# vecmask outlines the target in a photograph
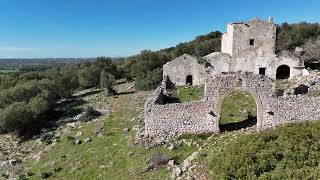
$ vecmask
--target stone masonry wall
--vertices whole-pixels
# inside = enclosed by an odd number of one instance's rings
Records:
[[[272,128],[282,124],[312,120],[320,120],[320,97],[311,97],[303,95],[281,97],[277,97],[274,90],[274,84],[272,80],[268,78],[250,73],[238,74],[223,74],[212,77],[207,77],[205,85],[205,94],[202,100],[194,102],[175,104],[167,104],[163,105],[163,97],[166,92],[166,83],[159,87],[146,103],[145,108],[145,129],[148,136],[156,138],[164,138],[177,136],[188,133],[215,133],[219,132],[219,122],[221,107],[224,98],[228,96],[232,91],[240,90],[248,92],[253,96],[256,101],[257,107],[257,129],[258,131]]]

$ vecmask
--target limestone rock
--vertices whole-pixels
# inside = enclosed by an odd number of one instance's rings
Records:
[[[180,167],[179,166],[175,166],[173,169],[173,170],[170,177],[172,178],[170,179],[175,179],[181,176],[182,175],[182,171]]]
[[[168,166],[173,166],[175,163],[175,161],[173,160],[169,160],[168,162]]]
[[[92,139],[90,138],[86,138],[84,141],[84,143],[87,143],[92,141]]]
[[[75,144],[79,145],[83,142],[81,140],[77,140],[76,139]]]
[[[83,133],[82,132],[78,132],[76,135],[76,137],[79,137],[83,135]]]

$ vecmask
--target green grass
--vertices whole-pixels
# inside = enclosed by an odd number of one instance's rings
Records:
[[[144,104],[145,99],[135,98],[135,94],[126,94],[112,100],[111,116],[108,119],[82,125],[81,129],[76,129],[61,138],[61,142],[58,142],[51,151],[47,153],[40,161],[30,160],[23,162],[23,166],[25,167],[24,174],[28,172],[32,172],[36,174],[30,179],[40,179],[42,173],[47,172],[54,173],[50,178],[55,179],[165,179],[169,177],[171,171],[166,168],[162,168],[155,170],[144,172],[146,165],[145,160],[149,158],[154,154],[158,152],[164,153],[168,159],[175,159],[178,163],[182,163],[184,159],[195,151],[197,147],[184,145],[178,146],[175,151],[171,151],[165,146],[148,149],[141,145],[135,145],[134,140],[135,132],[131,131],[125,133],[122,129],[127,128],[131,129],[136,123],[129,120],[138,117]],[[78,131],[84,132],[80,139],[82,140],[87,137],[92,138],[92,142],[86,144],[74,145],[74,140],[68,140],[68,136],[74,137]],[[105,127],[105,134],[104,138],[94,137],[92,131],[101,125]],[[58,172],[54,172],[61,167],[62,169]]]
[[[275,85],[276,94],[279,96],[282,96],[285,90],[287,89],[292,85],[290,81],[286,79],[282,80],[276,80]]]
[[[212,179],[320,179],[320,155],[319,151],[320,147],[320,122],[305,122],[298,124],[292,124],[272,130],[254,134],[227,134],[215,137],[208,141],[208,146],[200,152],[200,157],[197,161],[201,166],[197,167],[199,171],[205,174]]]
[[[227,97],[225,98],[222,104],[221,111],[221,115],[220,117],[219,124],[226,124],[230,123],[243,121],[247,119],[248,115],[255,116],[256,116],[256,104],[254,99],[249,93],[240,91],[237,91],[232,93]]]
[[[203,97],[204,93],[204,87],[202,86],[184,86],[180,87],[177,87],[177,88],[174,94],[176,95],[174,95],[181,103],[186,102],[195,101],[199,100]]]

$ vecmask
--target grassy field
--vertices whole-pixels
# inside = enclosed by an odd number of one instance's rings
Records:
[[[56,144],[40,161],[30,160],[23,163],[24,168],[24,175],[29,173],[35,174],[29,179],[41,179],[41,176],[49,174],[51,179],[165,179],[169,177],[171,171],[166,168],[161,168],[156,170],[146,171],[146,159],[150,158],[155,154],[160,152],[165,154],[168,159],[174,159],[180,164],[184,159],[196,150],[196,146],[191,146],[183,145],[178,147],[175,151],[171,151],[165,146],[148,149],[141,145],[135,145],[134,140],[135,132],[131,130],[133,126],[141,124],[130,120],[137,119],[143,107],[147,93],[141,92],[136,93],[125,93],[117,97],[112,100],[111,113],[110,117],[104,120],[85,124],[80,128],[75,129],[67,135],[61,138],[61,141]],[[75,137],[80,130],[83,134],[79,139],[82,140],[87,137],[91,138],[93,142],[77,145],[74,144],[74,139],[69,137]],[[104,127],[103,137],[95,137],[92,132],[99,127]]]
[[[221,118],[220,116],[219,124],[225,124],[247,120],[249,114],[250,115],[254,117],[256,116],[256,104],[254,99],[249,93],[240,91],[237,91],[232,93],[229,96],[224,99],[221,109]]]
[[[174,95],[181,103],[186,102],[195,101],[199,100],[203,97],[204,93],[204,87],[202,86],[183,86],[181,87],[177,87],[176,91],[175,91]]]

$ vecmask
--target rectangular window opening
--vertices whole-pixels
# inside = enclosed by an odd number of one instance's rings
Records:
[[[259,68],[259,74],[265,76],[266,72],[266,68]]]
[[[254,39],[250,39],[250,45],[253,46],[254,44]]]

